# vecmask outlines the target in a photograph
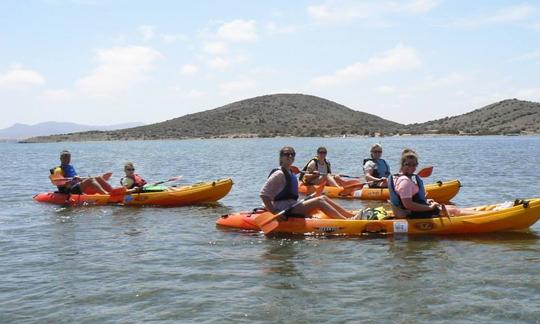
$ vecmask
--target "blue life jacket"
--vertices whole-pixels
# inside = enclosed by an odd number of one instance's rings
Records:
[[[390,201],[393,205],[401,208],[406,209],[403,204],[401,199],[395,190],[394,181],[393,176],[388,178],[388,187],[389,191]],[[425,195],[425,191],[423,182],[418,175],[414,174],[415,179],[417,184],[419,188],[418,193],[413,196],[412,199],[415,202],[421,204],[428,205]],[[401,175],[395,175],[399,177]]]
[[[286,200],[297,200],[299,196],[298,193],[298,181],[295,175],[289,171],[282,167],[280,167],[286,179],[286,185],[283,190],[276,195],[273,200],[275,201]],[[272,174],[280,169],[276,168],[271,171],[268,177],[270,177]]]
[[[62,169],[64,177],[69,178],[71,178],[77,176],[77,174],[73,166],[68,164],[66,165],[63,164],[59,167]]]
[[[390,174],[390,168],[387,163],[384,159],[377,159],[377,160],[370,158],[366,159],[364,159],[363,164],[364,165],[365,165],[367,161],[373,161],[376,165],[376,166],[373,171],[373,177],[379,178],[384,177],[388,177]]]

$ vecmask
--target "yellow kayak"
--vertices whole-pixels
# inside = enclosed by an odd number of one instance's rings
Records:
[[[213,181],[203,182],[187,186],[169,187],[162,191],[156,192],[147,192],[128,194],[120,197],[120,201],[115,196],[112,200],[110,195],[95,194],[91,195],[64,194],[56,192],[41,193],[32,198],[38,202],[43,202],[61,205],[76,206],[98,205],[115,204],[119,203],[128,206],[154,205],[159,206],[180,206],[206,202],[215,202],[227,195],[232,187],[234,181],[230,178]]]
[[[467,209],[468,215],[419,219],[356,220],[342,219],[330,219],[323,213],[319,211],[313,214],[311,218],[297,218],[289,217],[287,221],[280,221],[275,233],[330,235],[353,235],[374,233],[387,234],[467,234],[512,231],[525,229],[531,226],[540,219],[540,198],[526,200],[519,200],[515,202],[481,206]],[[217,226],[240,229],[260,231],[254,220],[262,212],[245,212],[221,216],[217,221]]]
[[[370,188],[366,187],[355,190],[346,195],[340,195],[343,189],[342,187],[337,187],[325,186],[323,193],[332,198],[354,199],[367,200],[374,200],[385,201],[389,199],[389,192],[387,188]],[[461,186],[459,180],[444,181],[446,182],[440,181],[425,185],[426,195],[427,198],[432,199],[440,203],[447,203],[458,194]],[[316,186],[307,186],[302,183],[299,186],[299,192],[303,194],[308,194],[313,192]]]

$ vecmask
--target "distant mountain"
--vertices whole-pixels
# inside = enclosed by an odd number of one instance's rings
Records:
[[[435,120],[420,124],[416,124],[408,125],[409,130],[413,133],[444,133],[467,134],[481,135],[500,134],[540,133],[540,103],[535,102],[523,101],[515,99],[507,99],[481,108],[462,115]]]
[[[43,141],[115,140],[130,139],[169,139],[192,138],[233,137],[313,136],[369,135],[376,132],[381,133],[391,132],[404,126],[400,124],[369,114],[351,109],[337,103],[318,97],[300,94],[275,94],[257,97],[236,102],[214,109],[184,116],[159,123],[122,130],[102,132],[89,132],[65,135],[50,136],[46,138],[31,138],[28,142]]]
[[[126,123],[104,126],[95,126],[72,123],[51,121],[49,122],[45,122],[32,125],[17,123],[7,128],[0,129],[0,139],[23,139],[36,136],[43,136],[57,134],[80,132],[95,130],[116,130],[120,129],[140,126],[145,124],[136,122],[132,123]]]

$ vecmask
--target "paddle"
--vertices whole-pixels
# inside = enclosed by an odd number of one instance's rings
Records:
[[[433,166],[429,166],[424,168],[423,168],[416,174],[419,176],[424,178],[427,177],[431,176],[433,170]],[[362,176],[352,176],[343,174],[339,174],[340,177],[342,177],[358,179],[365,178]]]
[[[363,186],[367,184],[368,185],[376,183],[383,181],[382,178],[381,180],[377,180],[373,181],[360,183],[356,184],[352,184],[344,187],[343,188],[339,193],[339,195],[347,196],[350,192],[350,189],[363,187]],[[423,168],[416,174],[419,176],[423,178],[431,176],[433,170],[433,166],[430,166]]]
[[[184,176],[180,175],[179,176],[173,177],[169,179],[156,182],[152,184],[148,184],[142,187],[151,186],[156,186],[167,182],[176,181],[182,178]]]
[[[323,180],[315,192],[309,195],[298,201],[288,208],[276,214],[269,212],[265,212],[259,215],[254,219],[254,223],[267,235],[269,234],[279,226],[278,218],[292,210],[297,206],[301,204],[305,201],[315,197],[321,194],[324,189],[325,183],[326,185],[326,180]]]
[[[54,174],[50,174],[49,178],[52,184],[56,186],[64,186],[67,182],[71,181],[76,178],[76,177],[58,178],[54,177]],[[113,173],[109,172],[99,176],[101,177],[106,181],[111,177]],[[92,178],[92,176],[89,176],[85,177],[78,177],[80,180]]]

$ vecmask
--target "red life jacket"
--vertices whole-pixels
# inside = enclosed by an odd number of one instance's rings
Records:
[[[131,189],[134,187],[143,187],[143,186],[148,183],[141,177],[137,174],[134,174],[133,177],[126,176],[125,178],[130,178],[134,181],[133,185],[129,188],[127,189]],[[122,180],[121,181],[122,183]]]

